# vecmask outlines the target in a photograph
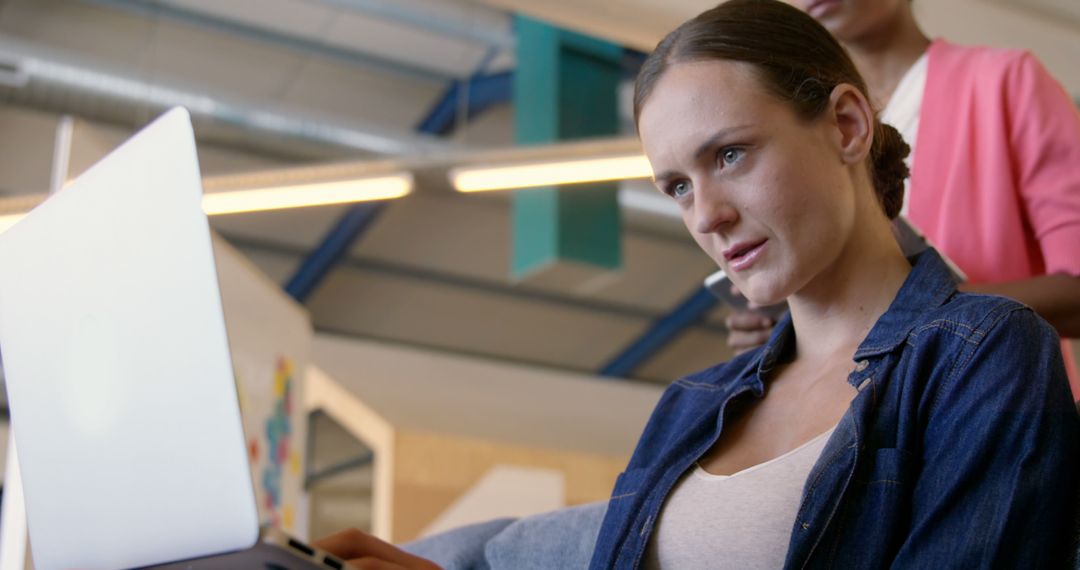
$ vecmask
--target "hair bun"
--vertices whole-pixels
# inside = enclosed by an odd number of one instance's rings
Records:
[[[890,125],[878,122],[877,135],[872,150],[873,180],[875,189],[887,217],[892,220],[900,213],[905,189],[904,182],[910,175],[910,171],[905,162],[911,150],[898,131]]]

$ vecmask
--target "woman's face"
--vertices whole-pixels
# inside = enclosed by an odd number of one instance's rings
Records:
[[[854,193],[848,167],[839,153],[840,137],[834,120],[801,121],[790,106],[766,91],[751,65],[739,62],[709,61],[674,64],[663,73],[640,112],[639,131],[659,189],[678,203],[687,229],[701,248],[710,255],[747,297],[758,304],[776,303],[804,287],[840,255],[854,222]]]
[[[897,25],[901,19],[911,17],[909,0],[783,0],[806,12],[820,23],[841,42],[850,43],[862,41]]]

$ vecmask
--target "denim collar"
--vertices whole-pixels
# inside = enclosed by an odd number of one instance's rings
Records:
[[[888,309],[878,320],[856,351],[853,360],[858,361],[892,351],[903,342],[914,327],[924,319],[920,318],[945,303],[956,291],[956,282],[945,263],[935,249],[931,248],[907,259],[912,265],[912,269]],[[774,368],[794,347],[795,331],[788,312],[780,321],[765,345],[742,371],[741,378],[756,377],[756,386],[761,386]]]

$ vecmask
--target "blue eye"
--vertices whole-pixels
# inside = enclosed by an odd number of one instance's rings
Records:
[[[689,182],[684,180],[682,181],[675,182],[669,185],[667,189],[667,193],[674,198],[679,198],[689,193],[691,189]]]
[[[727,147],[720,149],[718,155],[718,160],[723,163],[724,166],[729,166],[738,162],[745,153],[745,149],[738,147]]]

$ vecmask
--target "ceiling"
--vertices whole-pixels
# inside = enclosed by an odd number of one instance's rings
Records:
[[[687,0],[235,0],[0,0],[0,133],[0,196],[38,192],[48,188],[56,126],[61,113],[76,116],[70,172],[76,175],[173,100],[194,106],[202,172],[213,175],[414,152],[425,153],[508,146],[514,141],[510,106],[495,106],[471,121],[461,121],[450,139],[417,135],[415,128],[450,86],[475,74],[514,69],[513,12],[517,11],[646,51],[669,29],[710,4]],[[413,196],[393,202],[307,302],[318,330],[576,371],[594,372],[698,287],[713,265],[689,240],[669,205],[628,207],[624,212],[623,268],[582,279],[510,279],[510,227],[507,196],[467,196],[421,188]],[[1025,46],[1035,50],[1075,95],[1080,93],[1080,25],[1075,22],[1075,0],[919,0],[916,5],[929,30],[961,40]],[[346,209],[325,208],[214,217],[211,224],[274,279],[283,284]],[[635,379],[663,382],[728,357],[719,308],[634,372]],[[638,184],[623,189],[626,197],[656,201],[651,189]],[[40,64],[20,86],[18,62],[31,60]]]
[[[1080,55],[1080,4],[1074,0],[914,0],[915,12],[921,24],[933,36],[944,36],[961,43],[974,43],[1030,49],[1035,52],[1074,96],[1080,98],[1080,67],[1074,65]],[[482,4],[507,10],[518,11],[596,36],[608,38],[623,45],[647,52],[669,31],[683,21],[716,4],[714,0],[546,0],[477,0]]]

